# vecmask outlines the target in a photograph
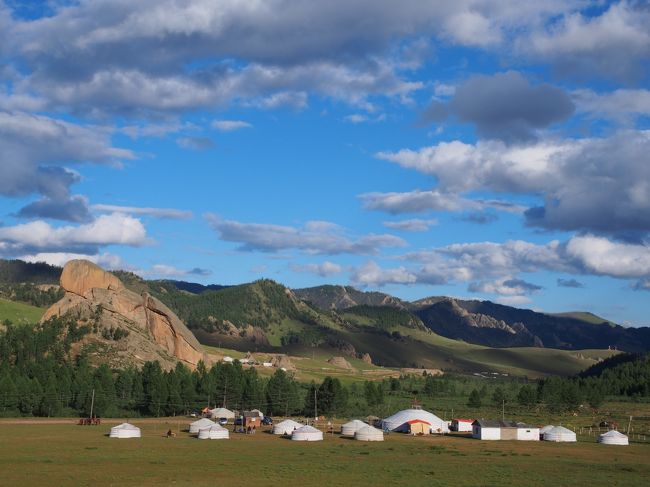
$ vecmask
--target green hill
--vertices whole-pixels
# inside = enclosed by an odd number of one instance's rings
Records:
[[[571,318],[582,321],[588,323],[598,325],[604,325],[615,326],[616,324],[609,320],[603,318],[590,312],[580,311],[574,311],[572,312],[555,313],[550,316],[554,316]]]
[[[39,321],[45,312],[45,309],[18,302],[11,301],[1,298],[0,299],[0,324],[6,320],[16,324],[25,323],[35,323]]]

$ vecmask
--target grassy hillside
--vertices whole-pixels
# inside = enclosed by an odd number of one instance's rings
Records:
[[[26,304],[7,300],[0,297],[0,323],[8,320],[15,324],[24,323],[37,323],[45,312],[44,308],[40,308]]]
[[[616,323],[612,322],[590,312],[580,311],[574,311],[572,312],[555,313],[551,316],[555,316],[571,318],[582,321],[586,323],[594,324],[599,325],[605,325],[614,326]]]

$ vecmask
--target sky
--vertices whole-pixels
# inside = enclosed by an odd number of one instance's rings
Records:
[[[368,0],[157,0],[33,1],[0,0],[0,257],[61,265],[71,258],[87,258],[109,269],[127,269],[149,279],[177,279],[203,283],[236,284],[268,277],[293,289],[333,283],[385,292],[411,301],[436,294],[483,300],[548,312],[587,310],[629,326],[649,325],[650,275],[650,4],[641,1],[505,0],[457,0],[453,2]]]

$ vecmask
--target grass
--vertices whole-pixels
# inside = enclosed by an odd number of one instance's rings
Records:
[[[34,323],[39,322],[45,311],[45,309],[40,308],[19,302],[11,301],[0,298],[0,323],[6,320],[8,320],[15,324],[30,323]]]
[[[575,485],[608,486],[616,485],[627,486],[646,485],[650,474],[650,444],[633,444],[628,447],[610,447],[596,444],[591,437],[577,444],[552,444],[541,442],[484,442],[454,436],[419,438],[390,433],[383,443],[362,443],[328,434],[324,442],[298,443],[261,432],[250,436],[233,434],[229,441],[198,441],[182,431],[189,419],[156,422],[146,420],[132,421],[142,428],[143,438],[130,440],[109,439],[105,436],[110,426],[90,427],[75,426],[71,419],[68,424],[49,424],[37,421],[33,424],[0,423],[0,465],[3,485],[39,486],[143,486],[282,485],[321,486],[378,485],[431,486],[444,485],[467,486],[564,486]],[[169,428],[180,431],[175,439],[165,439],[162,434]]]

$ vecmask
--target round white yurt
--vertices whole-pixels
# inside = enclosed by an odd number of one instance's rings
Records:
[[[217,424],[207,428],[200,429],[198,433],[198,439],[229,439],[229,431],[221,426]]]
[[[627,436],[615,430],[611,430],[607,432],[599,435],[597,442],[599,443],[611,445],[628,445],[629,441]]]
[[[385,431],[408,432],[409,428],[408,421],[417,420],[425,421],[431,425],[430,429],[431,433],[449,433],[447,422],[438,417],[432,413],[421,409],[407,409],[398,412],[387,418],[383,419],[380,423],[381,429]]]
[[[342,425],[341,430],[341,434],[344,436],[354,436],[357,430],[358,430],[368,425],[364,422],[356,419]]]
[[[297,422],[290,419],[288,419],[274,425],[272,430],[274,435],[292,435],[293,431],[305,425]]]
[[[109,438],[141,438],[141,429],[129,423],[122,423],[122,424],[112,427],[110,430]]]
[[[309,425],[305,425],[292,432],[291,439],[295,441],[323,441],[323,432]]]
[[[564,442],[577,442],[576,433],[562,426],[556,426],[551,429],[547,431],[543,434],[543,438],[545,441]]]
[[[203,418],[193,422],[189,424],[189,432],[193,434],[197,434],[201,429],[209,428],[217,424],[207,418]]]
[[[226,418],[227,419],[235,419],[235,413],[232,411],[225,408],[217,408],[210,410],[210,417],[214,419]]]
[[[541,427],[539,431],[540,437],[543,438],[543,435],[554,428],[556,427],[553,425],[547,425],[542,427]]]
[[[354,435],[355,440],[364,441],[384,441],[384,435],[382,431],[378,429],[368,425],[357,430]]]

